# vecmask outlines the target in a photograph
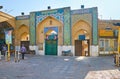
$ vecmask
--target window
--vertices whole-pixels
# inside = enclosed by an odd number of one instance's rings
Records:
[[[50,20],[50,25],[52,25],[52,20]]]
[[[117,39],[100,39],[99,42],[99,50],[102,51],[117,51],[118,49],[118,43]]]
[[[117,48],[118,44],[117,40],[114,40],[114,51],[115,51],[119,50],[117,49],[118,47]]]
[[[109,40],[105,40],[105,51],[109,51]]]
[[[104,51],[104,40],[100,40],[99,42],[100,46],[100,51]]]

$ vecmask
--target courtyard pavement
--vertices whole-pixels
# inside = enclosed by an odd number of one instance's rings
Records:
[[[3,56],[2,59],[0,62],[0,79],[120,79],[120,72],[119,70],[120,68],[115,66],[113,62],[113,56],[109,56],[91,57],[78,57],[72,56],[74,57],[68,56],[47,56],[29,55],[25,55],[25,59],[24,60],[20,60],[20,62],[14,62],[14,60],[13,56],[12,56],[10,61],[8,62],[5,61]]]

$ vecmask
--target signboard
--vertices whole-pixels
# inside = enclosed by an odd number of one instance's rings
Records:
[[[6,44],[12,44],[12,30],[8,30],[10,31],[5,31],[5,40]]]
[[[79,40],[85,40],[85,35],[79,35]]]
[[[26,15],[22,16],[18,16],[17,15],[16,20],[22,20],[29,19],[31,17],[29,15]]]
[[[99,36],[114,36],[114,34],[112,30],[100,30],[99,32]]]

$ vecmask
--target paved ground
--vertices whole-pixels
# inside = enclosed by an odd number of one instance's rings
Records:
[[[16,63],[14,61],[13,57],[12,57],[10,62],[6,62],[5,60],[1,60],[0,63],[0,79],[120,79],[120,74],[119,70],[120,68],[115,66],[114,67],[113,58],[112,56],[94,57],[77,57],[59,56],[34,56],[36,55],[32,56],[28,55],[25,58],[25,60],[21,60],[20,62]]]

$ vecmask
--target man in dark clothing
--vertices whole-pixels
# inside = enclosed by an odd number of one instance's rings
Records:
[[[5,44],[2,48],[3,53],[4,57],[7,51],[7,48]]]

